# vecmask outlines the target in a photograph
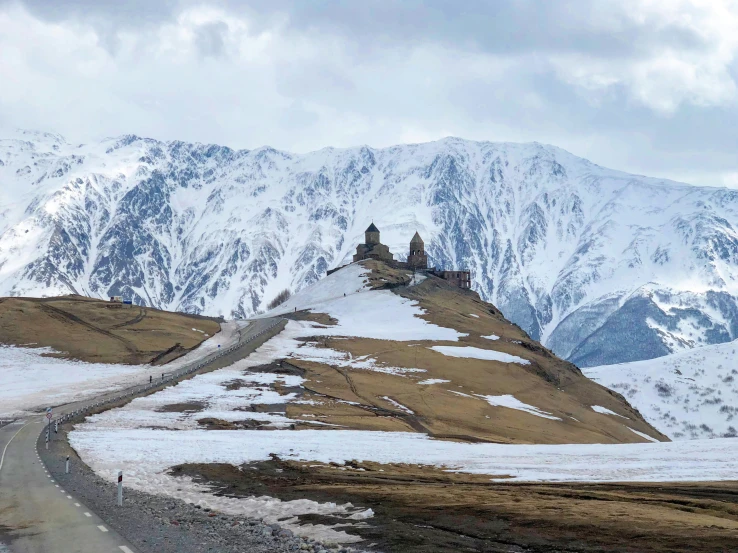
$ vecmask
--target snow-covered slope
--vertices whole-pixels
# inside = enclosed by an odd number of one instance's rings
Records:
[[[738,235],[731,222],[738,220],[738,191],[690,186],[607,170],[555,147],[538,144],[483,143],[451,138],[432,143],[384,148],[326,149],[300,156],[267,148],[239,152],[220,146],[158,141],[127,136],[87,145],[70,145],[57,135],[21,132],[0,142],[0,295],[53,295],[73,291],[94,296],[123,295],[158,308],[245,317],[261,309],[285,287],[296,291],[324,276],[326,269],[346,262],[372,219],[395,254],[406,256],[410,238],[417,229],[424,238],[431,264],[471,269],[474,288],[512,320],[563,357],[585,366],[652,358],[701,345],[724,342],[738,337],[737,285]]]
[[[599,383],[624,395],[631,404],[657,429],[673,439],[688,439],[726,437],[738,437],[738,365],[736,361],[737,343],[726,343],[696,348],[690,351],[677,353],[656,359],[584,369],[584,374]]]

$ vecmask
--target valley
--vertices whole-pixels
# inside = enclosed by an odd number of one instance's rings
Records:
[[[732,439],[670,443],[621,397],[585,378],[577,368],[554,357],[472,292],[459,290],[434,277],[421,278],[375,261],[362,261],[335,272],[264,316],[288,319],[284,330],[244,359],[92,417],[72,429],[68,437],[75,453],[106,481],[123,465],[130,486],[141,492],[154,489],[182,505],[211,509],[227,518],[256,517],[319,543],[381,551],[689,551],[702,542],[718,550],[731,542],[737,532]]]
[[[573,285],[578,294],[596,289],[599,299],[561,295],[529,319],[503,273],[494,268],[496,287],[487,287],[472,253],[443,258],[438,244],[443,234],[419,221],[386,227],[395,255],[379,241],[379,228],[371,223],[365,241],[376,235],[377,258],[347,263],[353,244],[341,242],[316,264],[286,241],[276,250],[260,220],[254,222],[267,263],[247,246],[235,258],[223,242],[191,276],[184,276],[189,261],[164,244],[151,259],[152,237],[174,221],[168,210],[165,225],[146,215],[149,235],[127,251],[137,260],[105,268],[79,260],[84,269],[58,288],[73,294],[46,298],[7,297],[0,300],[0,367],[7,375],[0,415],[13,429],[48,405],[94,404],[63,427],[43,461],[57,470],[66,454],[84,470],[80,476],[55,475],[103,514],[109,510],[104,494],[122,468],[134,500],[150,514],[145,521],[132,514],[106,514],[118,532],[143,553],[157,553],[177,542],[177,553],[200,553],[200,544],[235,553],[244,538],[257,549],[405,553],[461,551],[539,552],[666,551],[725,550],[738,534],[730,397],[731,298],[728,284],[702,294],[660,286],[652,268],[647,286],[609,293],[598,272],[597,286]],[[108,238],[77,237],[71,241],[111,263],[123,238],[139,230],[116,227],[147,208],[138,185],[125,188],[121,180],[98,199]],[[440,271],[409,266],[396,236],[409,233],[409,224],[430,233],[428,260],[473,276],[472,289]],[[6,270],[12,294],[35,289],[34,276],[19,282]],[[192,236],[190,212],[177,223],[185,248]],[[156,548],[129,529],[143,525],[161,540]],[[535,265],[538,246],[529,245],[515,253]],[[578,231],[559,225],[554,234],[569,244]],[[32,261],[23,274],[48,277],[41,264]],[[594,188],[623,177],[589,166],[603,178]],[[549,255],[557,249],[548,231],[539,246]],[[212,282],[213,265],[224,254],[231,258]],[[258,340],[247,350],[232,350],[246,335]],[[423,241],[417,233],[410,247],[424,260]],[[285,301],[265,313],[267,299],[279,296]],[[176,200],[178,209],[203,192],[193,183],[191,200]],[[144,186],[159,199],[163,181]],[[92,295],[118,295],[110,301],[77,295],[79,290]],[[563,154],[544,149],[535,154],[570,160]],[[591,368],[595,361],[639,360]],[[93,190],[82,182],[68,199]],[[723,261],[705,264],[704,271],[724,269]],[[711,424],[695,424],[697,413],[711,417]],[[173,266],[184,280],[173,283],[169,270]],[[645,186],[672,190],[670,182]],[[116,275],[114,284],[103,284],[106,275]],[[495,296],[505,310],[485,300]],[[53,252],[54,267],[65,263]],[[192,313],[163,311],[174,306]],[[373,251],[363,243],[356,252]]]
[[[737,274],[738,235],[731,221],[738,219],[738,193],[731,189],[694,186],[606,169],[551,145],[467,141],[457,138],[384,148],[325,149],[300,155],[265,147],[247,150],[177,141],[165,142],[129,135],[88,144],[72,144],[56,134],[21,131],[0,136],[0,295],[25,296],[80,294],[93,297],[124,296],[138,305],[229,318],[254,316],[284,289],[299,291],[321,279],[327,270],[348,262],[364,228],[374,219],[395,256],[405,256],[410,238],[417,230],[425,239],[429,263],[442,269],[459,268],[471,271],[472,288],[503,312],[507,318],[560,357],[583,367],[642,360],[738,338]]]
[[[295,1],[227,0],[0,0],[0,553],[738,553],[738,0]]]

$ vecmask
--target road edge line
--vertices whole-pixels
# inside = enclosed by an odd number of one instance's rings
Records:
[[[0,456],[0,470],[1,472],[4,462],[4,458],[7,450],[9,446],[13,440],[24,428],[30,424],[31,424],[31,421],[29,421],[20,428],[10,439],[5,446],[3,450],[2,456]]]

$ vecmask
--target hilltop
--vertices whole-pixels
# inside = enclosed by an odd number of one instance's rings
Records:
[[[288,357],[288,366],[300,371],[305,391],[297,402],[287,404],[287,416],[297,420],[319,419],[323,423],[356,429],[422,432],[432,437],[465,441],[508,443],[625,443],[667,439],[642,419],[623,397],[587,379],[573,364],[563,361],[504,318],[497,308],[481,300],[475,292],[458,288],[439,277],[392,268],[380,261],[369,260],[349,265],[304,290],[267,315],[281,315],[302,322],[303,328],[292,330],[298,345]]]

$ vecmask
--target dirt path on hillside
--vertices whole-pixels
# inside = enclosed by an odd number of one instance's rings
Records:
[[[56,316],[61,318],[62,322],[69,322],[80,326],[88,330],[102,335],[118,342],[130,353],[135,354],[138,350],[131,341],[116,335],[109,331],[83,320],[75,315],[57,307],[47,304],[39,303],[40,308],[52,317]]]
[[[218,494],[233,496],[269,495],[285,500],[306,498],[322,502],[350,503],[374,510],[374,517],[366,520],[364,525],[335,517],[301,517],[304,523],[337,524],[355,523],[344,529],[365,539],[365,544],[374,543],[377,550],[400,553],[493,552],[523,551],[541,553],[568,552],[587,553],[606,552],[653,553],[738,551],[738,483],[650,484],[546,484],[491,483],[488,476],[445,473],[432,467],[351,463],[345,467],[288,462],[275,460],[245,465],[240,469],[229,465],[183,465],[172,470],[174,474],[191,476],[200,482],[212,485]]]
[[[202,342],[220,331],[220,323],[216,319],[181,313],[166,312],[149,307],[135,306],[128,309],[117,303],[76,296],[65,296],[56,298],[0,298],[0,344],[23,346],[48,347],[56,351],[51,356],[101,363],[146,364],[163,364],[174,360],[199,346]]]

